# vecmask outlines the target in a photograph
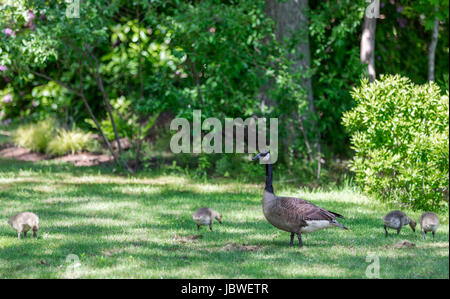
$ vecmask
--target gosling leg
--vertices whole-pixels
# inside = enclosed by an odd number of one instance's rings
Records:
[[[212,226],[213,226],[211,222],[209,225],[210,231],[213,231]]]
[[[388,237],[388,234],[387,227],[388,226],[384,225],[385,235],[385,237]]]
[[[20,241],[21,237],[21,232],[19,230],[18,234],[18,238]]]
[[[197,224],[197,230],[200,230],[200,225]]]
[[[37,238],[37,230],[33,230],[33,237]]]
[[[433,240],[434,242],[435,236],[435,231],[432,232]]]
[[[294,235],[296,234],[292,233],[291,232],[290,241],[290,246],[293,246],[294,244]]]
[[[425,239],[425,232],[426,231],[422,230],[422,237],[424,241]]]
[[[24,234],[24,238],[28,237],[27,236],[27,232],[25,231],[22,233]]]

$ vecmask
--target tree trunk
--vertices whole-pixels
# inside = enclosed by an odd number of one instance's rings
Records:
[[[375,16],[370,17],[366,14],[364,18],[362,37],[361,39],[360,56],[361,63],[368,64],[368,69],[369,81],[373,83],[376,79],[375,60],[375,40],[376,24],[376,20]]]
[[[95,64],[95,70],[94,70],[97,81],[98,86],[103,98],[106,108],[109,117],[112,125],[115,136],[116,141],[119,151],[119,156],[122,156],[123,153],[120,141],[120,137],[117,130],[112,112],[112,108],[109,100],[105,90],[104,91],[103,81],[99,70],[99,66],[98,61],[94,54],[91,52],[90,54]]]
[[[434,24],[432,32],[432,37],[431,42],[429,46],[428,59],[428,80],[431,81],[435,81],[435,55],[438,39],[439,21],[437,17],[436,17],[434,21]],[[437,14],[438,10],[438,6],[435,7],[435,11]]]
[[[292,73],[302,72],[306,73],[310,70],[311,64],[309,37],[309,21],[307,16],[308,4],[308,0],[291,0],[283,2],[276,0],[266,0],[266,14],[275,21],[276,27],[276,38],[281,43],[287,41],[286,39],[296,40],[293,53],[289,55],[289,59],[293,61],[292,69]],[[301,126],[300,132],[307,131],[302,135],[305,138],[311,133],[315,136],[312,144],[313,150],[317,153],[319,146],[319,132],[316,117],[316,112],[312,90],[311,77],[306,74],[301,83],[307,92],[308,110],[300,117],[296,108],[290,116],[286,117],[289,121],[287,130],[289,135],[284,141],[283,147],[288,151],[290,142],[298,137],[298,130],[293,129],[293,126]],[[308,122],[308,127],[302,125],[304,124],[297,121],[303,118]],[[305,139],[306,146],[310,148],[309,140]],[[289,44],[283,44],[288,48]]]

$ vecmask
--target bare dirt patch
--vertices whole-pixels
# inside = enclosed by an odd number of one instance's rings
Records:
[[[182,236],[174,235],[173,239],[179,242],[183,243],[196,241],[197,240],[203,238],[203,237],[204,236],[200,235]]]
[[[113,157],[108,155],[101,154],[83,153],[78,153],[76,154],[71,154],[56,158],[54,159],[57,161],[68,162],[72,163],[76,166],[90,166],[97,165],[105,163],[108,163],[113,161]]]
[[[34,162],[43,160],[47,160],[48,158],[46,155],[38,153],[34,153],[32,152],[28,149],[16,147],[12,146],[14,147],[9,147],[1,150],[0,153],[0,157],[5,158],[18,160],[23,161],[27,161]]]
[[[397,249],[406,248],[415,248],[416,246],[415,244],[405,240],[400,242],[399,242],[395,244],[394,245],[393,247]]]
[[[81,153],[71,154],[59,157],[54,157],[39,153],[32,152],[28,149],[12,146],[5,148],[0,150],[0,158],[12,159],[21,161],[34,162],[45,160],[51,160],[71,163],[76,166],[92,166],[107,163],[113,162],[113,157],[109,155],[101,154],[97,154],[85,152]]]

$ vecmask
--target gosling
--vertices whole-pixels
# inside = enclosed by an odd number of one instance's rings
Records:
[[[416,222],[404,213],[400,211],[396,210],[390,212],[383,218],[384,224],[385,236],[387,237],[388,236],[388,232],[387,228],[397,229],[397,234],[399,234],[401,230],[404,225],[409,225],[413,231],[414,232],[415,232]]]
[[[37,232],[39,228],[39,219],[37,215],[33,213],[29,212],[23,212],[15,215],[11,217],[8,221],[9,224],[17,231],[18,235],[18,239],[20,240],[22,231],[24,235],[24,237],[26,237],[27,233],[30,229],[33,231],[33,237],[37,237]]]
[[[435,233],[439,225],[439,220],[438,216],[434,213],[430,212],[426,212],[421,215],[421,216],[419,220],[421,228],[422,234],[423,239],[425,239],[425,234],[428,232],[432,232],[433,239],[434,241]]]
[[[197,230],[199,230],[201,225],[209,225],[210,231],[212,231],[213,224],[215,219],[220,223],[222,224],[222,215],[216,211],[213,210],[209,208],[203,207],[199,209],[194,213],[193,218],[197,225]]]

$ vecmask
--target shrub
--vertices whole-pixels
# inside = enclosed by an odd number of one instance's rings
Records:
[[[433,83],[422,85],[415,85],[409,79],[398,76],[381,76],[380,80],[370,84],[366,81],[362,81],[362,85],[352,91],[352,95],[357,105],[354,109],[344,114],[343,123],[351,134],[351,144],[356,153],[351,164],[351,168],[356,174],[356,181],[363,186],[364,190],[381,200],[409,206],[414,209],[435,210],[448,210],[449,162],[449,94],[442,95],[439,87]]]
[[[54,127],[55,129],[54,122],[49,120],[45,120],[34,124],[29,124],[21,126],[13,133],[13,139],[15,143],[19,146],[38,152],[45,152],[46,149],[50,141],[53,137],[55,132]]]
[[[63,155],[69,153],[74,153],[89,149],[92,143],[94,142],[90,135],[78,129],[74,129],[70,131],[66,130],[59,131],[58,135],[50,141],[46,149],[47,153],[55,155]]]

